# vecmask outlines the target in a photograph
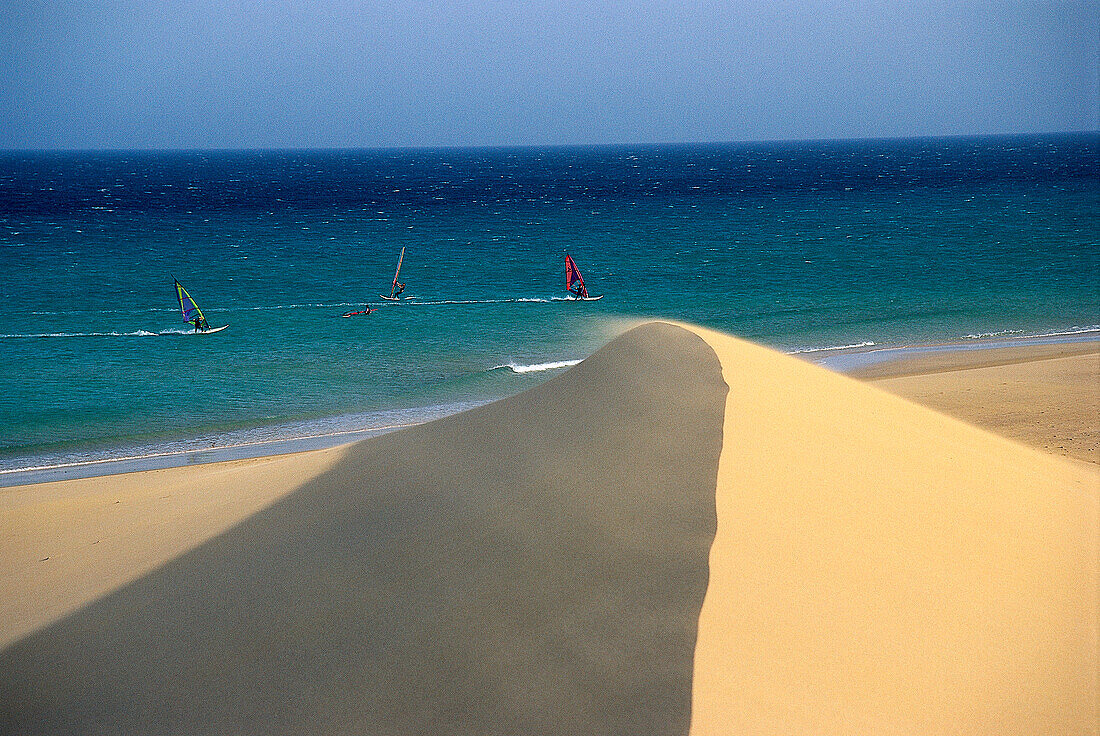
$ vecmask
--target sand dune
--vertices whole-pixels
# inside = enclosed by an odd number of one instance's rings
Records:
[[[697,330],[717,352],[730,388],[716,496],[718,527],[710,558],[710,578],[696,648],[691,733],[863,733],[1088,734],[1097,732],[1098,558],[1100,474],[1012,442],[852,380],[724,335]]]
[[[229,531],[0,653],[0,731],[19,733],[307,733],[438,734],[683,733],[688,726],[696,624],[706,585],[725,386],[715,354],[695,334],[660,324],[617,340],[562,376],[513,399],[351,446],[331,469]],[[227,483],[251,482],[246,467]]]
[[[1098,562],[1100,555],[1100,473],[1012,442],[843,376],[726,336],[693,327],[653,322],[630,331],[563,375],[520,396],[334,451],[280,459],[274,467],[297,477],[276,482],[269,466],[241,463],[203,479],[204,498],[224,498],[268,480],[244,507],[221,508],[230,528],[180,512],[170,518],[181,531],[150,553],[128,537],[133,555],[81,557],[79,508],[102,499],[85,480],[26,489],[25,519],[63,497],[72,529],[53,529],[52,542],[68,550],[49,614],[27,606],[0,622],[12,642],[0,654],[0,731],[7,733],[594,733],[605,734],[1098,733]],[[27,539],[23,553],[0,578],[0,600],[31,586],[38,549]],[[148,492],[166,477],[139,473],[128,480]],[[110,539],[132,532],[133,524],[108,527]]]

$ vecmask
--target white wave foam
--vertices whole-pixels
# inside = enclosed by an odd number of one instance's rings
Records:
[[[788,351],[787,354],[796,354],[829,351],[851,349],[874,346],[876,343],[872,341],[862,341],[864,342],[843,345],[805,348]]]
[[[1023,330],[1006,329],[999,331],[967,334],[962,337],[965,339],[983,339],[988,338],[1024,334]]]
[[[573,301],[572,297],[526,297],[491,299],[464,299],[424,301],[413,295],[399,303],[404,306],[413,306],[518,303],[546,303],[560,301]],[[354,306],[378,301],[370,298],[357,302],[325,302],[223,307],[211,307],[203,310],[208,313],[222,313],[236,311],[263,311],[318,308],[336,308]],[[174,308],[134,308],[136,309],[68,310],[61,311],[43,310],[36,310],[29,313],[38,316],[49,316],[83,314],[120,314],[165,313],[179,312]],[[388,306],[395,303],[383,301],[379,306]]]
[[[0,339],[50,338],[95,337],[139,337],[198,334],[192,330],[184,329],[169,329],[155,332],[140,329],[135,331],[127,332],[80,332],[76,333],[66,332],[44,333],[0,334]]]
[[[352,306],[357,306],[366,302],[342,302],[338,303],[311,303],[293,304],[277,305],[257,306],[238,308],[248,311],[264,311],[286,309],[317,308],[332,308]],[[217,310],[206,310],[209,311],[219,311]],[[221,311],[229,311],[225,309]]]
[[[171,313],[179,311],[175,308],[169,308],[160,307],[156,308],[111,309],[94,310],[70,309],[60,311],[38,310],[29,313],[33,315],[62,315],[85,314],[127,314],[150,313]]]
[[[1036,334],[1034,337],[1047,337],[1073,335],[1084,334],[1095,332],[1100,332],[1100,325],[1090,325],[1092,326],[1080,327],[1075,326],[1063,331],[1054,331]]]
[[[517,374],[522,374],[534,372],[539,372],[570,367],[579,364],[581,359],[573,360],[556,361],[536,364],[527,365],[511,363],[494,366],[491,370],[496,370],[507,369]]]
[[[1005,337],[1009,339],[1025,339],[1076,335],[1100,332],[1100,325],[1089,325],[1087,326],[1073,326],[1062,330],[1034,333],[1027,333],[1023,330],[1004,330],[995,332],[970,334],[965,335],[962,339],[986,339],[994,337]]]
[[[556,298],[526,297],[490,299],[446,299],[424,300],[414,295],[406,298],[399,302],[391,302],[384,300],[377,306],[426,306],[449,305],[489,304],[514,303],[546,303],[560,300]],[[353,306],[368,302],[373,303],[379,301],[368,299],[362,302],[328,303],[309,303],[247,307],[243,308],[252,311],[258,311],[305,308],[329,308]]]
[[[479,304],[521,303],[548,303],[550,299],[530,297],[530,298],[477,299],[461,300],[447,300],[421,301],[414,304],[422,306],[439,305],[456,305]]]

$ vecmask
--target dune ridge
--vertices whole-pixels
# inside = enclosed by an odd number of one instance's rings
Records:
[[[519,396],[333,451],[207,470],[203,498],[252,489],[229,525],[178,515],[164,518],[187,544],[142,549],[131,522],[110,530],[127,538],[126,555],[69,559],[53,578],[65,617],[24,606],[17,618],[24,631],[0,652],[0,733],[237,733],[366,732],[382,734],[1097,733],[1098,558],[1100,554],[1100,472],[1042,453],[793,357],[691,325],[655,321],[632,329],[563,374]],[[51,530],[55,544],[84,538],[78,511],[103,500],[103,478],[24,488],[25,519],[60,500],[70,505],[69,527]],[[28,600],[38,549],[29,538],[0,585]],[[151,498],[156,483],[194,481],[196,468],[130,477]]]

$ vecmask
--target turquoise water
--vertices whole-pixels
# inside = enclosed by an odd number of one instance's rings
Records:
[[[348,431],[414,421],[523,390],[586,355],[640,316],[686,319],[811,357],[843,345],[885,346],[1095,330],[1100,323],[1100,149],[1096,133],[1070,136],[780,144],[490,150],[15,154],[0,155],[0,469]],[[174,305],[173,276],[183,283],[222,334],[192,335]],[[564,253],[573,254],[597,303],[565,301]],[[414,299],[399,304],[383,303],[401,247],[407,247],[402,277]],[[379,309],[373,315],[344,319],[339,316],[368,302]]]

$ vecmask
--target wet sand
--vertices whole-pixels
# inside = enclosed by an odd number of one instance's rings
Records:
[[[872,367],[853,374],[897,395],[1047,452],[1100,465],[1100,341],[1081,344],[1049,345],[952,353],[921,357]]]

